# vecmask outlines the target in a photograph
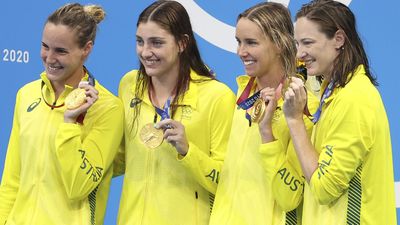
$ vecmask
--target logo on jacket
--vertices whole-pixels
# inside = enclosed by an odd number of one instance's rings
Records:
[[[36,99],[33,103],[32,102],[29,106],[28,105],[27,112],[31,112],[32,111],[38,106],[41,101],[41,98]]]
[[[136,97],[132,99],[130,103],[130,107],[133,108],[137,105],[142,102],[142,100]]]
[[[186,119],[190,120],[192,116],[192,108],[189,106],[185,105],[184,107],[183,105],[182,114],[182,119]]]

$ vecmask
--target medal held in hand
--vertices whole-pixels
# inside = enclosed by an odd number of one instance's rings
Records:
[[[157,147],[160,146],[163,141],[163,131],[160,129],[158,129],[154,128],[154,124],[152,123],[148,123],[142,128],[139,134],[141,140],[147,147],[152,148],[152,149]]]
[[[70,93],[68,95],[65,99],[65,102],[66,108],[70,110],[75,109],[82,105],[86,102],[86,92],[84,89],[78,88],[76,89],[75,89]]]
[[[296,63],[296,70],[297,70],[295,75],[293,76],[299,78],[305,83],[307,79],[307,70],[303,61],[297,60]],[[284,96],[284,95],[287,90],[289,86],[292,81],[292,76],[289,76],[283,83],[283,85],[281,91],[281,95]]]
[[[259,123],[263,118],[265,113],[266,105],[263,99],[262,98],[258,98],[254,104],[253,107],[249,109],[249,111],[250,117],[252,122]]]
[[[155,119],[154,123],[150,123],[146,124],[141,130],[139,135],[142,142],[148,147],[153,149],[161,145],[163,141],[163,130],[154,128],[154,124],[156,121],[157,117],[155,117]],[[169,97],[165,103],[163,109],[157,108],[159,107],[154,106],[156,113],[161,116],[161,120],[170,118],[170,109],[171,101],[172,97]]]

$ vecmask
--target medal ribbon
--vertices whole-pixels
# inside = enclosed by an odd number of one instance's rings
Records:
[[[236,103],[238,106],[238,107],[243,109],[246,110],[252,107],[257,99],[260,97],[260,91],[257,92],[250,97],[247,97],[250,95],[251,89],[253,85],[255,78],[253,77],[251,77],[249,81],[244,90],[239,98]]]
[[[322,110],[322,107],[324,104],[325,99],[329,97],[332,93],[334,89],[334,83],[332,80],[328,85],[324,91],[324,92],[321,98],[319,106],[317,110],[313,115],[312,121],[314,124],[317,123],[320,118]]]
[[[161,120],[162,120],[171,118],[170,117],[170,110],[171,100],[171,96],[170,96],[165,103],[163,109],[161,109],[155,106],[154,107],[158,115],[159,114],[161,118]]]
[[[236,103],[238,106],[238,108],[240,108],[244,110],[246,110],[252,107],[256,101],[260,96],[260,91],[256,92],[256,93],[249,97],[255,78],[253,77],[251,77],[243,92],[242,93]],[[246,112],[246,118],[249,122],[250,127],[251,125],[251,116]]]

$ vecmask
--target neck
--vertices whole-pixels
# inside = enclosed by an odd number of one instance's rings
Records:
[[[83,67],[82,68],[75,71],[74,74],[70,76],[67,80],[59,81],[51,81],[52,86],[54,90],[56,99],[58,99],[58,98],[64,90],[65,89],[65,85],[68,85],[73,87],[76,88],[78,87],[80,81],[81,81],[85,74]]]
[[[162,108],[169,97],[174,95],[176,93],[173,93],[176,86],[176,80],[178,79],[168,79],[162,80],[152,77],[151,80],[151,88],[149,89],[152,102],[156,107]]]
[[[276,71],[278,72],[273,72],[266,74],[262,76],[256,77],[257,89],[260,90],[267,87],[274,88],[276,89],[281,81],[284,75],[283,71]]]

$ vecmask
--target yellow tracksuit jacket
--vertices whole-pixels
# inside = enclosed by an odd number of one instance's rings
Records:
[[[272,122],[273,133],[276,140],[262,145],[258,124],[254,123],[250,126],[248,121],[245,117],[245,110],[237,108],[234,115],[227,153],[221,175],[211,219],[210,225],[269,225],[300,224],[301,218],[301,207],[298,207],[302,199],[304,179],[290,136],[282,108],[284,101],[280,98]],[[238,97],[242,93],[249,80],[250,76],[239,76],[237,80],[238,86]],[[308,91],[308,105],[311,112],[315,111],[318,101],[312,93]],[[303,117],[310,135],[314,124],[305,116]]]
[[[138,72],[134,70],[126,74],[120,82],[119,95],[123,102],[125,109],[125,145],[120,158],[115,159],[118,166],[117,171],[125,170],[124,182],[117,224],[125,225],[207,225],[219,177],[220,169],[222,165],[230,130],[235,101],[235,95],[226,85],[214,80],[199,82],[200,79],[205,79],[192,71],[190,75],[191,79],[188,89],[180,102],[173,119],[179,121],[184,125],[189,145],[189,152],[183,159],[179,158],[176,149],[165,141],[155,149],[151,149],[145,146],[138,137],[141,128],[148,123],[153,123],[156,112],[149,98],[147,87],[143,99],[135,99],[134,90]],[[130,126],[133,120],[134,107],[140,107],[140,114],[137,120],[138,124],[136,132],[131,132]],[[157,115],[157,122],[161,117]]]
[[[313,144],[319,155],[319,167],[313,174],[309,185],[305,185],[303,221],[303,225],[312,225],[317,224],[321,225],[368,224],[374,225],[383,224],[392,225],[396,224],[396,219],[392,154],[389,125],[385,110],[379,93],[365,74],[364,66],[360,65],[349,83],[343,88],[335,88],[331,96],[325,100],[321,116],[314,129],[312,138]],[[321,87],[326,87],[326,83]]]
[[[88,111],[83,121],[84,125],[64,123],[64,116],[65,106],[52,109],[46,105],[44,99],[51,104],[54,100],[54,92],[49,81],[43,72],[41,78],[22,87],[17,93],[13,123],[0,190],[0,224],[15,225],[76,225],[103,224],[103,221],[112,172],[112,162],[123,135],[123,107],[120,100],[98,83],[94,86],[99,92],[99,99]],[[60,105],[64,100],[66,95],[73,89],[68,85],[55,104]]]

